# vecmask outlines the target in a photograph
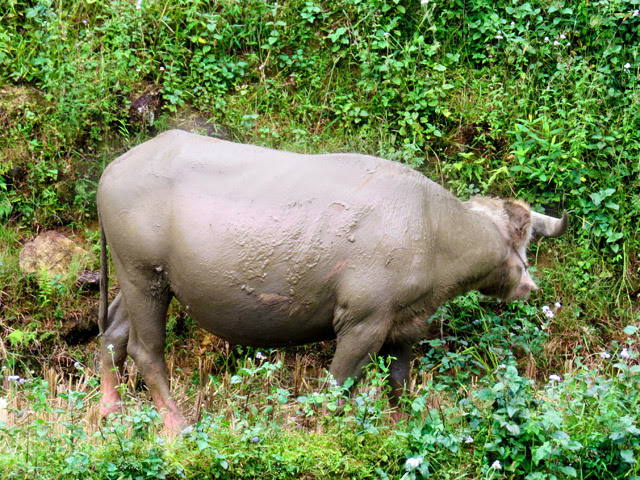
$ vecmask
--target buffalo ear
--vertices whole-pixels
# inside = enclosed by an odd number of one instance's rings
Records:
[[[531,210],[527,204],[514,200],[504,200],[504,209],[509,219],[508,226],[508,233],[510,238],[514,245],[520,245],[528,243],[531,237],[532,232],[531,223]]]

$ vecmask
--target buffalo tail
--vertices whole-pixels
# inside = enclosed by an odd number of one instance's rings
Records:
[[[100,290],[100,298],[98,318],[99,336],[104,333],[108,316],[108,269],[107,246],[106,238],[104,232],[101,222],[100,223],[100,280],[99,284]]]

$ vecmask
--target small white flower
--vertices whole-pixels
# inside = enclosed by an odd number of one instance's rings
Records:
[[[567,42],[567,46],[570,46],[572,44],[569,42]]]
[[[111,353],[115,352],[114,351],[114,348],[113,344],[108,344],[107,346],[107,350]]]
[[[161,71],[165,71],[165,67],[163,66],[162,66],[158,69]]]
[[[469,436],[466,436],[464,440],[465,443],[469,444],[474,442],[474,441],[473,437]]]
[[[20,376],[18,375],[10,375],[6,377],[8,381],[17,382],[20,380]]]
[[[622,350],[619,354],[620,357],[626,359],[630,358],[630,355],[627,348],[626,347],[622,349]]]
[[[602,352],[600,355],[601,358],[606,359],[608,359],[612,356],[607,352]]]
[[[558,38],[562,39],[566,39],[566,35],[564,34],[560,34],[560,37]]]
[[[263,353],[259,351],[256,355],[256,359],[261,360],[267,359],[266,358],[266,357]]]
[[[384,32],[383,35],[384,37],[388,37],[389,35],[389,33],[388,32]]]
[[[415,469],[420,466],[423,462],[423,459],[420,457],[413,457],[406,460],[405,467],[407,470],[411,470]]]
[[[636,17],[640,14],[640,10],[637,9],[633,11],[632,17]]]
[[[135,8],[138,10],[140,10],[142,6],[142,0],[137,0],[136,5],[135,3]]]
[[[555,40],[553,44],[555,46],[559,46],[560,44],[560,42],[556,40]]]
[[[547,42],[549,41],[549,37],[547,35],[545,38],[544,36],[544,41]]]
[[[562,380],[560,376],[556,374],[553,374],[549,376],[549,380],[559,382]]]
[[[556,302],[554,305],[556,309],[558,309],[562,307],[562,304],[560,302]]]
[[[511,24],[512,27],[515,26],[515,21],[512,21]]]
[[[77,368],[81,368],[82,364],[81,366],[81,363],[76,361],[74,364],[74,368],[79,369]]]
[[[492,469],[498,470],[502,469],[502,466],[499,460],[495,460],[491,466]]]
[[[496,39],[500,40],[504,38],[502,35],[498,34],[497,36],[496,34]]]
[[[426,4],[430,1],[428,0],[421,0],[421,4],[425,5]]]
[[[629,69],[631,68],[631,64],[629,63],[625,63],[623,67],[625,69]]]

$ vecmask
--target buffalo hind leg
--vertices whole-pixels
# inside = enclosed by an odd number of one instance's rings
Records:
[[[171,399],[166,364],[164,358],[164,353],[166,334],[166,314],[172,294],[168,288],[161,289],[155,288],[142,289],[136,285],[149,285],[149,281],[129,281],[121,285],[130,319],[128,353],[133,359],[141,374],[159,412],[162,416],[165,428],[169,432],[178,433],[186,426],[186,422],[178,410],[175,400]]]
[[[100,413],[102,417],[106,417],[109,413],[119,410],[121,404],[117,386],[121,382],[123,371],[123,365],[126,359],[129,334],[129,321],[121,292],[109,306],[106,324],[100,338],[101,379],[101,390]]]

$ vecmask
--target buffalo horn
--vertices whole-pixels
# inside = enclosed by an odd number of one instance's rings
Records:
[[[547,237],[557,237],[562,235],[567,231],[568,225],[568,215],[565,210],[561,219],[552,217],[532,211],[531,213],[532,227],[533,233],[535,233]]]

